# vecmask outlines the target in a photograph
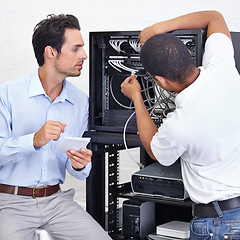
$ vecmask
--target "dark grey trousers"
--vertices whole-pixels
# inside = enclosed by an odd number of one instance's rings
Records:
[[[83,208],[73,201],[73,198],[75,191],[72,189],[67,191],[60,191],[48,197],[35,199],[31,197],[20,196],[16,195],[0,193],[0,240],[36,240],[37,238],[35,230],[39,228],[44,229],[49,232],[52,236],[58,240],[109,240],[111,239],[105,231],[101,227]]]

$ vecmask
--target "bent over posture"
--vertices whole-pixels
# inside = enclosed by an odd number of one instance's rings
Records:
[[[175,99],[176,108],[174,112],[168,114],[159,129],[155,125],[145,107],[141,96],[139,83],[134,75],[126,79],[121,86],[122,92],[134,102],[136,112],[138,129],[142,143],[149,155],[163,165],[168,166],[172,165],[177,159],[181,158],[181,165],[184,184],[191,198],[195,203],[193,211],[194,217],[191,223],[191,239],[205,239],[209,237],[213,239],[221,239],[235,237],[240,237],[240,180],[239,176],[240,166],[240,112],[238,107],[240,100],[240,79],[238,71],[235,67],[234,52],[230,34],[224,19],[220,13],[215,11],[204,11],[189,14],[155,24],[143,30],[139,36],[142,46],[140,56],[143,66],[157,84],[165,90],[177,92],[178,94]],[[177,38],[168,32],[181,29],[207,29],[207,38],[201,67],[197,68],[193,62],[186,46]]]

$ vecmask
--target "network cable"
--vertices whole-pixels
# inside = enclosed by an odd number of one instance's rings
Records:
[[[140,53],[141,48],[141,44],[139,40],[135,39],[134,40],[132,39],[130,40],[129,41],[129,45],[138,53]]]
[[[153,121],[156,121],[161,122],[163,118],[165,118],[169,112],[172,112],[175,108],[174,99],[176,95],[176,93],[172,93],[165,90],[161,88],[154,82],[148,83],[150,82],[144,82],[143,76],[142,78],[141,76],[142,89],[141,91],[144,98],[144,102],[147,109]],[[128,124],[131,119],[135,114],[135,110],[127,120],[124,126],[123,135],[123,140],[125,148],[131,160],[135,162],[141,169],[143,166],[141,163],[136,161],[131,155],[127,145],[126,138],[126,131]],[[113,77],[111,77],[110,82],[110,92],[112,97],[117,104],[122,107],[128,109],[134,110],[136,108],[135,107],[131,105],[133,104],[131,100],[130,106],[127,106],[119,102],[116,98],[113,92],[112,85]],[[153,91],[154,97],[151,97],[150,90]]]
[[[118,53],[123,52],[124,52],[121,48],[122,43],[127,42],[127,40],[123,40],[115,39],[113,40],[109,40],[109,43]]]
[[[109,65],[119,72],[123,72],[121,71],[124,70],[131,73],[136,73],[139,71],[135,69],[133,69],[128,67],[123,64],[124,62],[124,60],[110,60],[112,59],[108,60]]]

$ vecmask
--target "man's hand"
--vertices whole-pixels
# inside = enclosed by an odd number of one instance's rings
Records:
[[[135,108],[136,115],[137,119],[137,125],[140,138],[143,145],[146,150],[150,156],[154,159],[156,159],[151,151],[150,143],[154,134],[158,131],[157,127],[152,120],[144,103],[141,93],[141,87],[135,75],[131,75],[130,77],[126,78],[122,84],[121,85],[121,90],[123,94],[133,101]]]
[[[160,22],[155,24],[154,24],[151,26],[147,27],[144,29],[143,29],[139,35],[139,38],[142,46],[150,37],[151,37],[155,35],[160,33],[164,33],[165,29],[164,24],[164,22]]]
[[[62,123],[57,121],[47,121],[38,132],[35,133],[33,141],[33,145],[36,149],[36,147],[41,147],[45,145],[51,140],[57,141],[59,138],[61,133],[64,133],[64,130],[66,126],[66,123]]]
[[[80,170],[84,168],[91,160],[92,152],[91,150],[85,148],[81,148],[81,152],[77,151],[72,149],[67,152],[67,155],[68,157],[71,161],[72,167],[76,170]]]
[[[141,96],[141,87],[135,75],[131,75],[130,77],[126,78],[122,84],[121,85],[121,92],[127,97],[134,102],[137,96]]]

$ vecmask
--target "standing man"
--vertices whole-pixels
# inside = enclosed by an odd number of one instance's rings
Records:
[[[235,67],[234,52],[230,34],[222,14],[215,11],[204,11],[189,14],[166,21],[157,23],[143,30],[139,36],[142,46],[140,57],[145,70],[151,75],[153,80],[161,87],[166,90],[178,93],[175,100],[176,110],[168,114],[159,129],[155,126],[144,105],[140,91],[140,86],[134,75],[126,79],[122,84],[122,92],[134,102],[136,112],[138,129],[141,140],[146,150],[151,157],[166,166],[172,165],[180,156],[184,184],[192,200],[196,203],[193,210],[194,217],[191,223],[191,239],[226,239],[240,237],[240,180],[239,176],[240,168],[240,112],[238,107],[240,100],[240,77]],[[207,38],[203,60],[202,67],[197,68],[193,62],[186,46],[172,34],[166,33],[177,29],[204,29],[207,28]]]
[[[65,153],[60,153],[56,151],[61,141],[64,136],[81,137],[88,125],[88,97],[65,79],[70,76],[79,76],[87,56],[83,48],[84,44],[80,30],[79,22],[73,15],[57,15],[51,15],[37,24],[34,30],[32,41],[35,54],[39,67],[35,73],[3,84],[0,88],[0,223],[0,240],[31,240],[36,239],[35,229],[40,228],[45,229],[55,238],[60,240],[74,240],[86,239],[90,240],[103,239],[110,239],[103,229],[73,200],[74,189],[65,192],[61,191],[60,186],[65,180],[66,169],[71,175],[83,181],[90,173],[92,151],[83,147],[80,152],[72,149]]]

